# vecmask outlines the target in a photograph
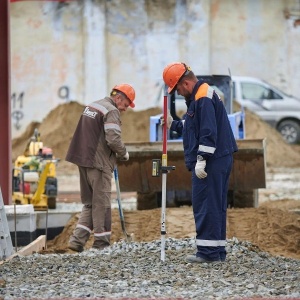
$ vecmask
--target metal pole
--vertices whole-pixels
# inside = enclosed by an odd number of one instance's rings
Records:
[[[125,237],[127,242],[131,242],[132,240],[132,235],[128,234],[126,230],[125,223],[121,199],[121,193],[119,183],[119,178],[117,166],[115,166],[114,171],[115,184],[116,184],[117,197],[118,207],[121,224],[122,231]]]
[[[17,252],[17,229],[16,214],[16,203],[14,203],[14,219],[15,235],[15,252]]]
[[[46,221],[45,236],[45,251],[47,248],[47,242],[48,228],[48,206],[47,204],[46,213]]]
[[[161,214],[161,260],[165,262],[165,246],[166,224],[166,191],[167,173],[162,172],[162,193]],[[163,140],[162,167],[167,167],[167,109],[168,101],[167,90],[167,86],[165,86],[164,95],[164,103],[163,112],[165,123],[164,121],[163,130]]]
[[[10,79],[10,24],[9,20],[10,14],[10,1],[6,0],[1,0],[0,3],[0,129],[1,127],[0,136],[1,143],[0,152],[0,185],[2,188],[3,200],[5,205],[12,204],[11,198],[12,192],[11,161],[11,102]]]

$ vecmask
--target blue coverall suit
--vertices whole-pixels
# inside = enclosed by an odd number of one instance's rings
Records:
[[[196,256],[212,261],[224,261],[226,257],[225,243],[226,239],[226,224],[227,196],[230,174],[233,162],[233,152],[239,151],[232,131],[225,107],[223,103],[212,87],[200,80],[195,86],[189,101],[187,101],[187,112],[183,121],[173,121],[170,129],[182,133],[183,137],[184,154],[186,167],[192,172],[192,203],[196,229],[196,237],[197,251]],[[195,167],[197,160],[197,155],[201,155],[206,161],[206,167],[207,177],[203,179],[199,179],[195,173]]]

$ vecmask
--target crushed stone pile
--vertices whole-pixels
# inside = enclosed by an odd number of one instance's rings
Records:
[[[185,256],[195,252],[195,239],[166,239],[166,259],[162,261],[160,255],[160,241],[155,241],[143,243],[131,243],[119,242],[103,250],[88,250],[79,254],[67,255],[56,254],[50,255],[35,254],[27,257],[16,257],[9,261],[4,263],[1,269],[4,274],[0,291],[0,295],[6,299],[16,299],[33,298],[37,299],[64,298],[68,299],[89,298],[115,298],[129,299],[133,298],[188,299],[231,299],[271,297],[287,297],[292,298],[300,297],[300,288],[299,277],[300,261],[281,257],[274,257],[260,250],[248,242],[241,242],[234,238],[228,241],[226,248],[228,254],[226,263],[219,262],[211,264],[191,264],[185,262]]]
[[[273,255],[280,255],[291,258],[300,259],[300,249],[299,245],[300,237],[300,219],[298,214],[289,212],[291,208],[300,210],[300,201],[279,200],[275,202],[266,202],[261,206],[257,208],[231,209],[227,210],[227,239],[232,239],[234,236],[240,240],[247,240],[261,249]],[[150,210],[144,210],[132,211],[124,210],[124,215],[126,226],[126,230],[129,234],[133,234],[133,240],[136,242],[150,242],[154,240],[160,239],[161,208],[157,208]],[[178,239],[183,238],[191,238],[195,236],[195,231],[194,218],[192,212],[192,208],[188,206],[174,208],[166,208],[166,223],[167,237]],[[47,249],[42,253],[75,253],[68,248],[68,242],[71,234],[75,228],[78,220],[79,214],[75,214],[68,222],[61,233],[52,240],[47,242]],[[111,243],[118,242],[124,238],[121,227],[120,219],[118,209],[112,210],[112,228]],[[93,246],[93,233],[86,245],[86,250]]]

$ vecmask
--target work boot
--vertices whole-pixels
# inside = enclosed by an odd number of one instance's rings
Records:
[[[186,262],[191,263],[215,263],[219,261],[220,260],[214,260],[214,261],[203,259],[205,258],[194,256],[196,255],[188,255],[186,258]]]
[[[108,236],[104,236],[98,237],[100,236],[94,236],[94,241],[92,247],[98,249],[102,250],[103,249],[109,246],[110,246],[110,235],[106,235]]]
[[[70,243],[69,242],[68,248],[74,251],[78,252],[82,252],[84,249],[82,245],[77,245]]]
[[[101,250],[110,246],[110,244],[106,242],[100,241],[95,240],[92,246],[92,248],[96,249]]]
[[[79,227],[76,227],[74,231],[69,240],[69,249],[70,249],[77,252],[81,252],[84,250],[84,246],[89,238],[90,237],[90,233],[89,231]]]

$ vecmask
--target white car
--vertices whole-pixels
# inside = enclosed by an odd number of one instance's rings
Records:
[[[260,116],[260,118],[278,130],[286,141],[291,144],[295,144],[300,142],[300,99],[287,94],[266,82],[257,78],[238,76],[232,76],[233,86],[233,99],[238,102],[241,106],[245,107]]]
[[[300,99],[287,94],[275,87],[264,81],[253,77],[233,76],[231,77],[232,85],[232,91],[233,99],[242,106],[250,110],[258,115],[263,120],[279,131],[287,143],[294,144],[300,143]],[[228,86],[227,81],[230,80],[230,76],[214,75],[210,76],[206,75],[198,75],[197,77],[202,79],[215,88],[222,99],[227,92],[226,87]],[[175,92],[175,97],[171,96],[171,101],[175,102],[175,113],[180,119],[186,111],[186,107],[184,98]],[[224,103],[228,114],[232,114],[232,102],[225,99]],[[162,84],[161,86],[158,98],[158,102],[162,100],[164,91]]]

